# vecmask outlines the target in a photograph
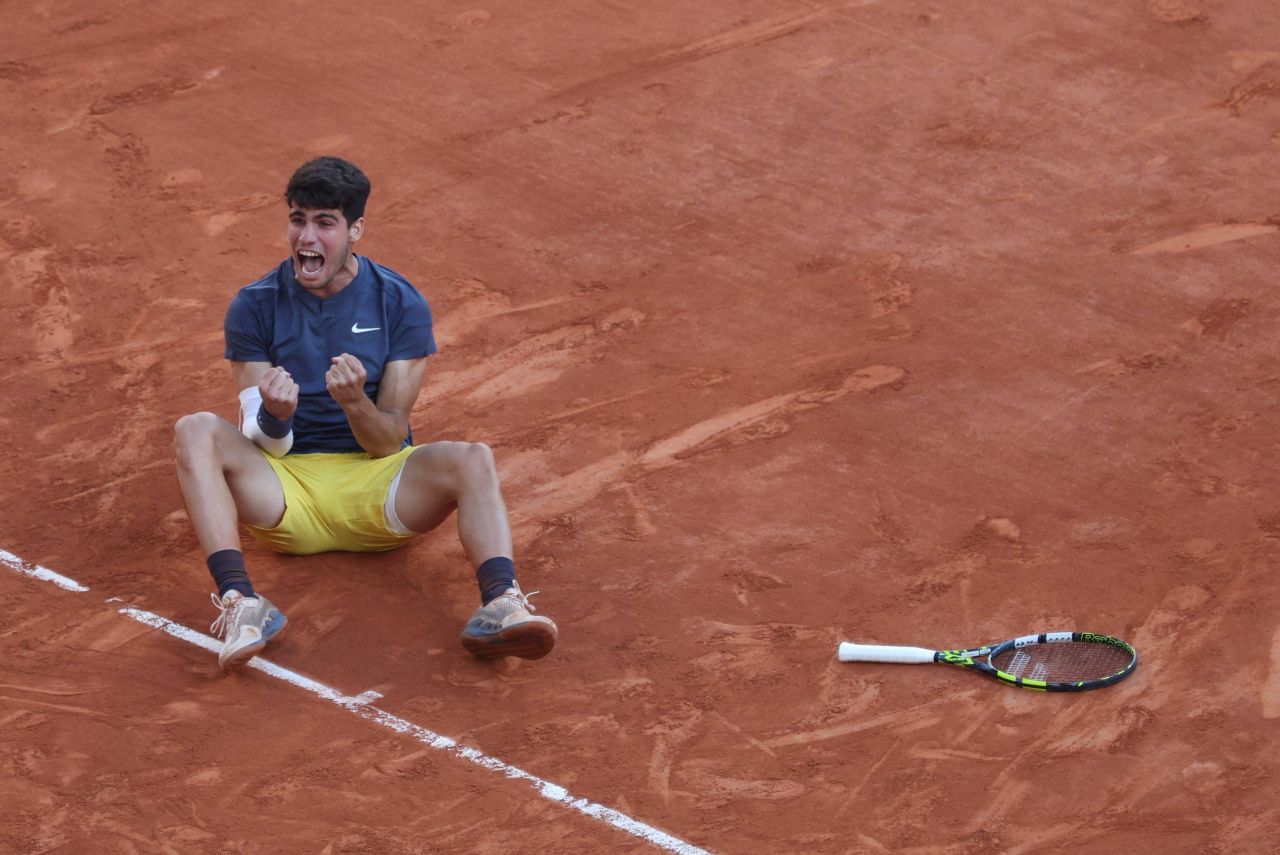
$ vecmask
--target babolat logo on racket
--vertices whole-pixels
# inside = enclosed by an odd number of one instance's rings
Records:
[[[1080,640],[1084,642],[1109,644],[1121,648],[1129,648],[1129,644],[1113,636],[1099,635],[1088,633],[1080,633]]]

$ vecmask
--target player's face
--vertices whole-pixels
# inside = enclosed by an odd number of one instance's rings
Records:
[[[295,278],[306,290],[323,297],[338,293],[355,275],[355,260],[352,254],[352,246],[362,233],[363,217],[349,224],[340,209],[313,209],[291,205],[287,236],[292,252]]]

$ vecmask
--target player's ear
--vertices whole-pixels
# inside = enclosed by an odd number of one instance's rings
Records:
[[[364,225],[364,217],[362,216],[349,225],[349,236],[352,241],[357,241],[362,237]]]

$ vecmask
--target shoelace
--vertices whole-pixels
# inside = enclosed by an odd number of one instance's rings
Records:
[[[219,610],[220,614],[210,626],[210,632],[220,638],[225,638],[229,629],[236,623],[237,614],[247,603],[247,598],[241,597],[234,600],[231,605],[225,607],[216,593],[211,593],[211,599],[213,603]]]
[[[533,591],[525,593],[516,588],[504,594],[499,598],[508,598],[513,599],[527,611],[531,613],[536,611],[536,608],[529,602],[529,598],[541,592],[539,591]]]

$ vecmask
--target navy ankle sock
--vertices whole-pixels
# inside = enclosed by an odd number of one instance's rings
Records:
[[[515,586],[515,567],[512,559],[505,557],[494,557],[483,562],[476,570],[476,576],[481,594],[482,604],[487,604],[510,588]]]
[[[246,570],[242,551],[234,549],[224,549],[211,554],[205,561],[218,589],[218,594],[220,598],[230,590],[236,590],[246,597],[254,597],[254,591]]]

